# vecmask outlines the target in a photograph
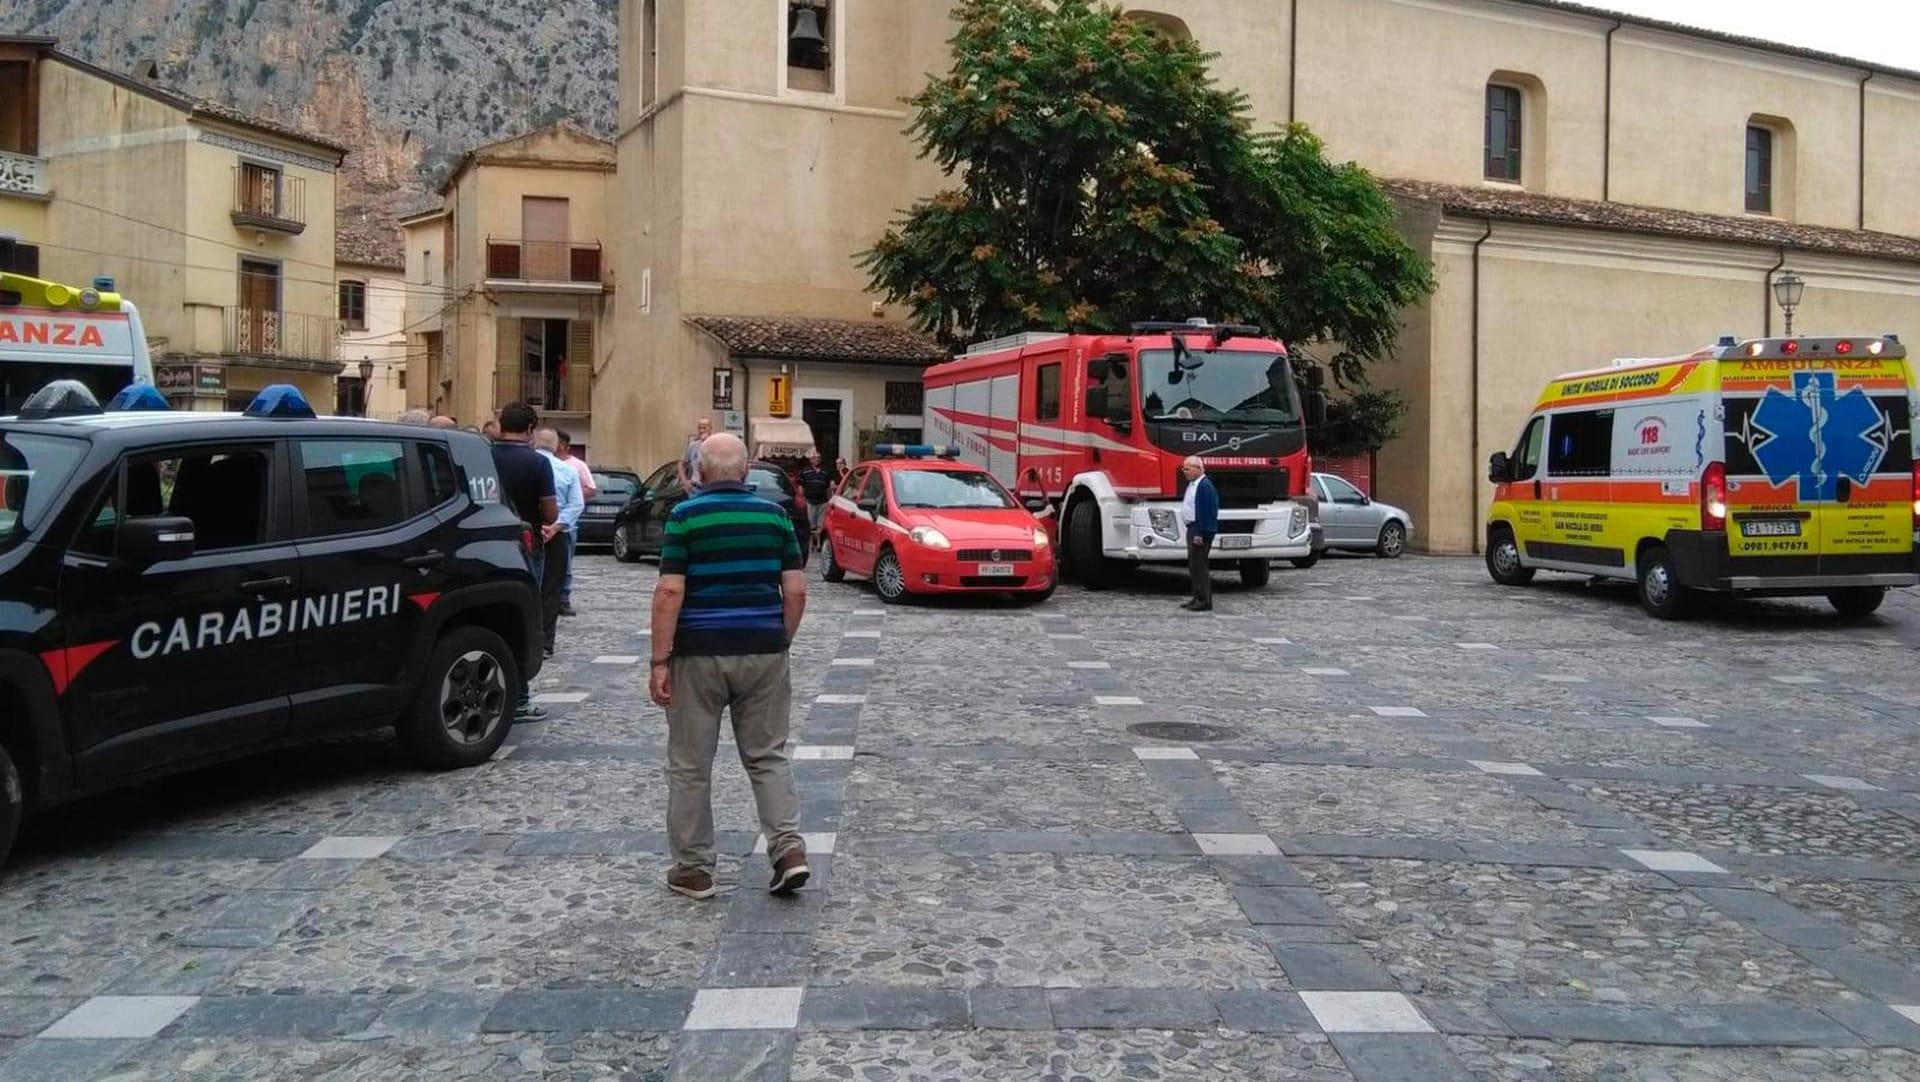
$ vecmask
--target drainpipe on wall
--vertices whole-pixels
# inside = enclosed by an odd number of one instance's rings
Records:
[[[1623,20],[1616,19],[1606,33],[1603,108],[1603,201],[1610,201],[1611,161],[1611,116],[1613,73],[1613,39],[1615,34],[1623,25]]]
[[[1295,123],[1297,118],[1296,104],[1298,81],[1297,64],[1298,52],[1297,48],[1299,35],[1298,22],[1298,0],[1291,0],[1289,20],[1289,76],[1288,99],[1288,125]]]
[[[1763,280],[1763,337],[1772,337],[1771,318],[1773,309],[1772,284],[1774,275],[1784,266],[1787,256],[1784,248],[1781,248],[1779,259],[1773,267],[1768,270]]]
[[[1481,330],[1481,274],[1480,249],[1492,233],[1492,222],[1488,219],[1482,236],[1473,244],[1471,264],[1471,303],[1472,307],[1470,357],[1470,441],[1472,461],[1469,476],[1470,515],[1469,520],[1473,543],[1472,551],[1477,554],[1482,551],[1482,533],[1474,524],[1480,519],[1478,488],[1481,466],[1480,356]]]
[[[1859,82],[1858,90],[1857,185],[1858,211],[1857,228],[1864,231],[1866,227],[1866,164],[1865,160],[1866,120],[1866,84],[1874,78],[1875,73],[1869,70]]]

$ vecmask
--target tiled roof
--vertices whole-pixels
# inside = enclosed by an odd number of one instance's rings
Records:
[[[1920,239],[1897,234],[1796,224],[1760,217],[1736,217],[1623,203],[1565,198],[1499,188],[1456,185],[1390,178],[1382,183],[1389,192],[1406,200],[1437,206],[1452,215],[1490,220],[1563,225],[1920,263]]]
[[[805,360],[865,363],[931,365],[948,359],[948,354],[931,339],[899,323],[875,321],[869,322],[798,317],[692,316],[687,321],[714,336],[736,357],[778,360]]]

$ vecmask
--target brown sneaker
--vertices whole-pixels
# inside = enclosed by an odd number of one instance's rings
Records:
[[[711,873],[697,869],[673,868],[668,874],[667,883],[670,889],[682,895],[698,900],[703,900],[713,897],[717,891]]]
[[[773,862],[773,876],[769,886],[770,893],[781,895],[789,894],[804,886],[810,875],[804,848],[797,846]]]

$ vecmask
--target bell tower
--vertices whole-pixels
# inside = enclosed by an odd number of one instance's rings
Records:
[[[657,101],[659,92],[661,7],[662,0],[620,0],[617,31],[617,48],[619,71],[618,127],[623,130],[632,124]]]

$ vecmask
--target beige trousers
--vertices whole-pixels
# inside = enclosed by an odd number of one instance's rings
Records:
[[[791,687],[787,653],[730,656],[676,656],[671,660],[672,704],[667,710],[669,741],[667,760],[668,794],[667,823],[671,855],[676,867],[711,871],[715,862],[715,837],[711,799],[711,782],[722,710],[729,711],[739,755],[750,781],[770,858],[776,860],[804,842],[798,832],[799,805],[787,748],[790,723]]]

